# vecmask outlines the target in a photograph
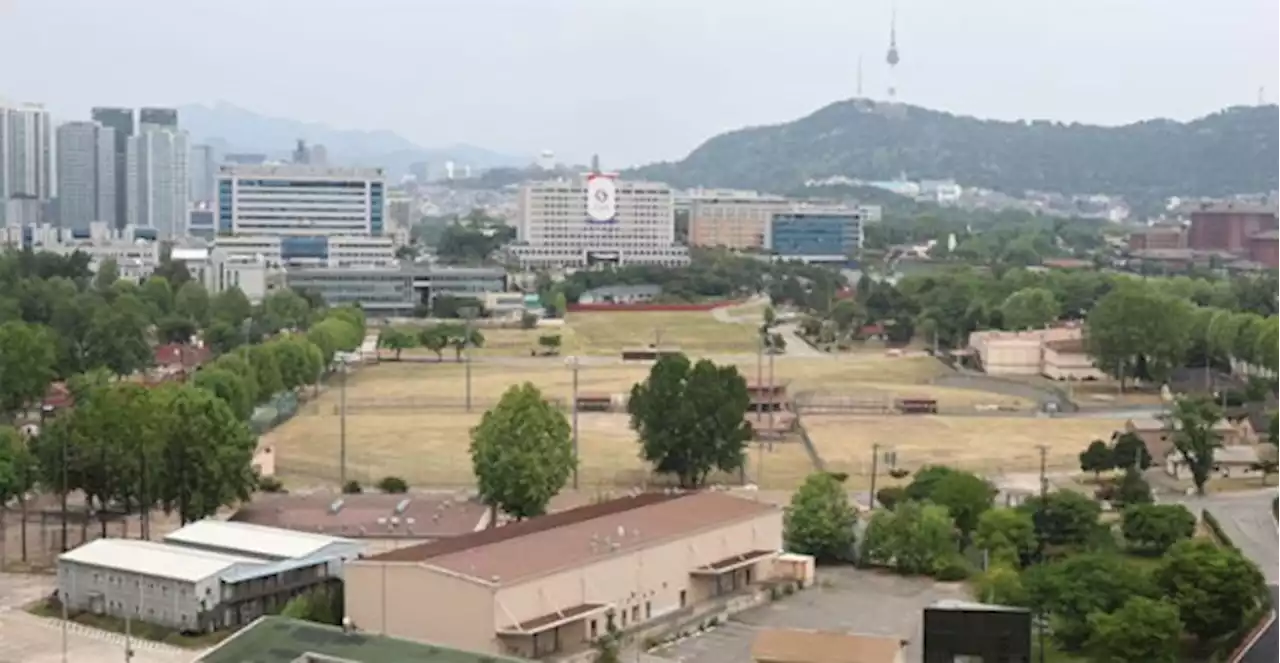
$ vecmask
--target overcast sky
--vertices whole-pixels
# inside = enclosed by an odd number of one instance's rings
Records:
[[[360,129],[391,129],[427,147],[464,142],[519,155],[550,149],[575,160],[598,151],[607,166],[681,157],[708,137],[731,128],[790,120],[855,94],[858,58],[863,58],[865,96],[884,97],[891,0],[0,0],[0,98],[46,103],[61,119],[80,119],[92,105],[172,105],[226,101],[261,113]],[[995,119],[1040,118],[1114,124],[1157,116],[1185,119],[1256,100],[1259,86],[1273,103],[1279,86],[1277,0],[899,0],[897,26],[901,61],[896,82],[903,102]]]

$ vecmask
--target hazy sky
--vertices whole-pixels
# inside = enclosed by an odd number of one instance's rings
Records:
[[[91,105],[173,105],[224,100],[256,111],[347,128],[391,129],[428,147],[463,142],[523,155],[549,148],[576,160],[598,150],[606,166],[680,157],[707,138],[726,129],[791,120],[855,93],[858,56],[864,59],[864,94],[884,96],[890,0],[0,0],[0,98],[45,102],[62,120],[84,117]],[[1260,86],[1272,103],[1279,87],[1277,0],[898,0],[899,99],[957,113],[999,118],[1043,118],[1112,124],[1159,116],[1187,119],[1231,105],[1254,103]]]

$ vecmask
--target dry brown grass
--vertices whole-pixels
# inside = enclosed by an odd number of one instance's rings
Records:
[[[677,346],[687,354],[726,354],[755,352],[757,343],[756,327],[749,324],[732,324],[718,321],[708,312],[622,311],[571,313],[566,318],[567,326],[573,329],[581,352],[585,354],[616,354],[627,348],[642,347],[658,342],[665,346]]]
[[[1121,419],[947,416],[866,416],[810,415],[803,418],[806,428],[828,470],[847,472],[855,476],[869,474],[872,444],[877,443],[897,451],[898,466],[914,469],[927,464],[942,464],[987,474],[1036,471],[1039,466],[1038,444],[1048,445],[1047,464],[1050,471],[1078,468],[1078,454],[1093,439],[1105,439],[1125,422]]]
[[[473,363],[471,372],[472,412],[464,411],[466,366],[451,362],[387,363],[362,369],[350,377],[347,386],[347,460],[349,476],[368,483],[389,475],[401,476],[415,485],[459,486],[473,483],[468,450],[470,430],[509,386],[527,381],[539,387],[547,397],[567,402],[572,395],[572,373],[561,358],[507,363]],[[791,359],[775,362],[775,379],[788,382],[792,391],[814,389],[865,396],[929,395],[954,406],[1015,400],[980,392],[934,387],[922,383],[937,374],[938,366],[932,359],[867,356],[840,359]],[[332,388],[304,407],[300,415],[263,437],[263,443],[275,448],[278,473],[296,483],[337,482],[341,434],[340,389]],[[631,487],[652,480],[638,456],[638,444],[624,414],[580,414],[580,483],[585,488]],[[814,469],[808,456],[798,443],[788,442],[764,447],[762,476],[757,469],[761,451],[753,446],[748,460],[747,479],[770,489],[791,489]],[[613,363],[581,366],[579,391],[622,394],[647,376],[648,365]],[[917,419],[909,417],[855,418],[832,428],[860,429],[868,420],[885,419],[910,426]],[[755,378],[755,361],[739,364],[750,380]],[[815,423],[839,417],[813,416]],[[882,440],[897,439],[896,434],[875,437]],[[820,445],[830,437],[814,434]],[[1040,422],[1018,419],[1025,426]]]

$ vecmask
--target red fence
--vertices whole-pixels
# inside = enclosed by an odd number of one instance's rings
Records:
[[[628,311],[637,312],[674,312],[707,311],[711,309],[738,304],[739,300],[726,300],[712,302],[675,304],[643,303],[609,303],[571,304],[567,306],[568,312]]]

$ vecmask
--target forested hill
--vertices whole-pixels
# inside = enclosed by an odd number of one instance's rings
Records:
[[[806,180],[840,175],[869,181],[893,179],[903,175],[910,179],[953,179],[962,184],[1015,193],[1031,189],[1072,194],[1105,193],[1146,201],[1174,195],[1211,196],[1269,191],[1277,189],[1278,106],[1236,107],[1185,123],[1157,119],[1116,127],[1036,121],[1013,122],[977,119],[912,106],[853,100],[834,103],[806,117],[785,124],[741,129],[711,138],[679,162],[654,164],[632,171],[632,175],[682,186],[712,186],[784,191],[801,186]]]

